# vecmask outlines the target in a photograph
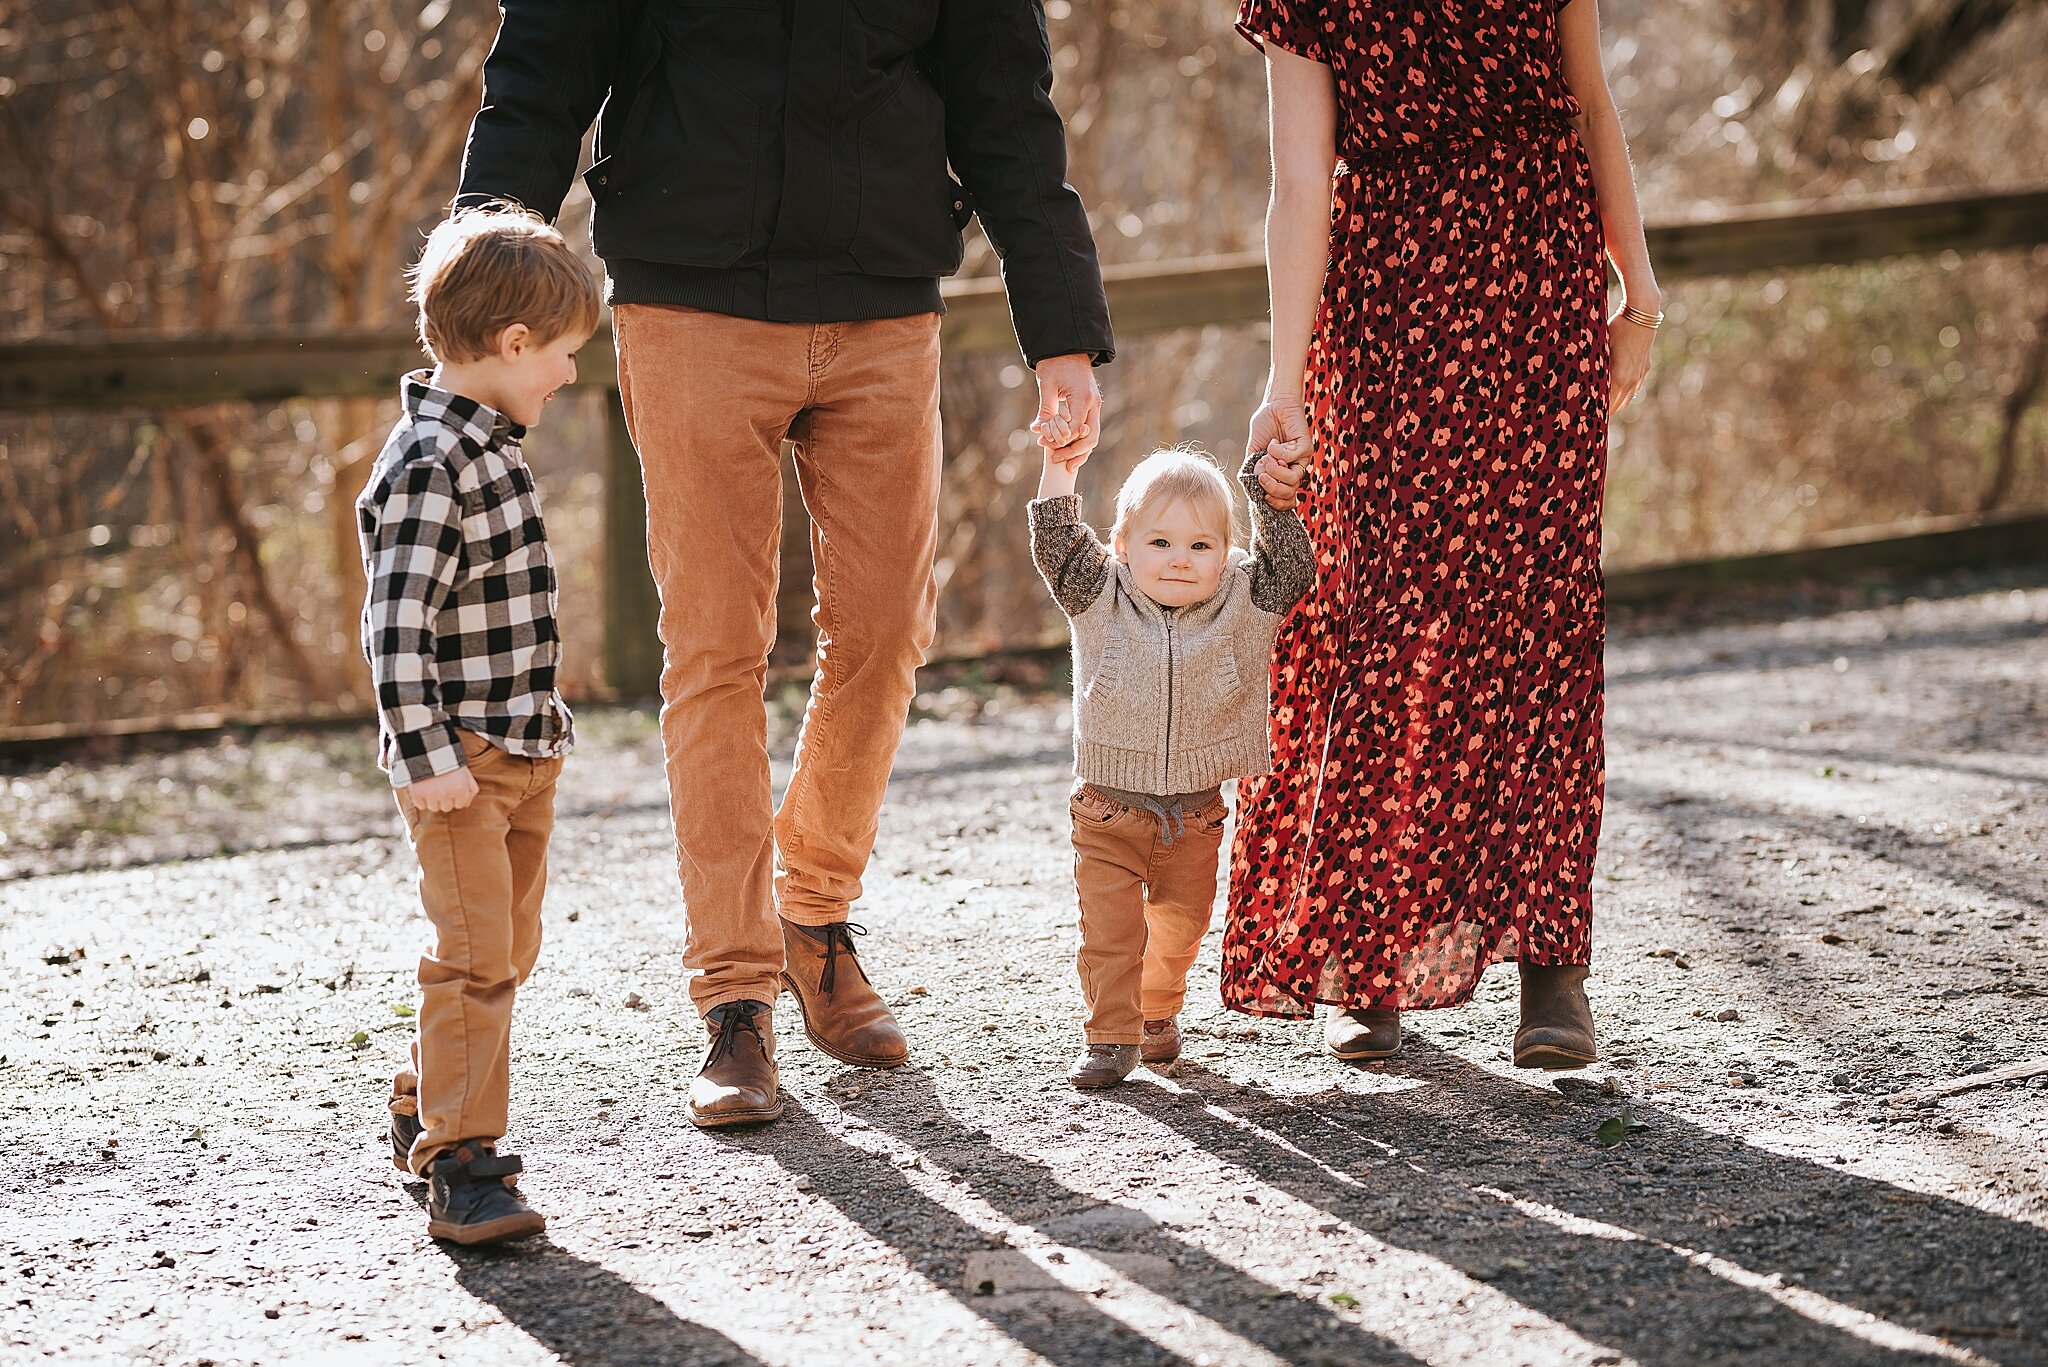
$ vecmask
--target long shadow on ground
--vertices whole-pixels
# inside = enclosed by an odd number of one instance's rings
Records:
[[[1316,1302],[1277,1290],[1191,1246],[1135,1208],[1107,1206],[1064,1185],[1043,1165],[993,1145],[988,1136],[946,1113],[926,1077],[910,1072],[891,1075],[885,1094],[860,1105],[859,1115],[939,1162],[1006,1219],[1061,1238],[1060,1217],[1107,1212],[1113,1235],[1089,1239],[1090,1244],[1116,1243],[1108,1255],[1131,1280],[1291,1362],[1355,1364],[1359,1367],[1421,1367],[1414,1357],[1338,1318]],[[810,1178],[815,1192],[876,1238],[895,1247],[920,1274],[1019,1345],[1063,1367],[1101,1367],[1105,1364],[1183,1364],[1187,1361],[1079,1296],[982,1295],[964,1283],[965,1255],[1005,1243],[922,1194],[890,1162],[846,1144],[793,1102],[784,1120],[759,1136],[734,1135],[734,1143],[759,1149]]]
[[[667,1305],[600,1264],[572,1255],[543,1236],[495,1247],[470,1248],[444,1243],[435,1245],[455,1264],[457,1283],[475,1297],[497,1308],[507,1319],[572,1367],[762,1367],[767,1364],[713,1328],[680,1317]],[[424,1208],[426,1188],[415,1185],[409,1192]]]
[[[1260,1179],[1385,1241],[1453,1264],[1577,1332],[1657,1367],[1703,1364],[1926,1363],[1958,1359],[1957,1347],[1996,1363],[2041,1364],[2048,1288],[2048,1230],[1754,1148],[1663,1113],[1643,1112],[1652,1128],[1620,1149],[1600,1151],[1590,1137],[1604,1111],[1501,1079],[1443,1051],[1412,1041],[1384,1071],[1425,1084],[1396,1092],[1279,1098],[1183,1062],[1178,1093],[1157,1085],[1125,1086],[1111,1096]]]

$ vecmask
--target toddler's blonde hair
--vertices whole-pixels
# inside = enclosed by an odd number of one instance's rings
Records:
[[[591,333],[600,322],[602,302],[596,281],[559,232],[534,213],[516,205],[499,203],[457,210],[430,232],[420,259],[408,273],[410,300],[418,307],[418,331],[423,348],[437,362],[472,362],[490,354],[504,328],[524,323],[542,346],[574,332]]]
[[[1229,542],[1234,542],[1237,530],[1235,502],[1229,481],[1207,453],[1191,446],[1157,450],[1136,464],[1119,491],[1111,543],[1120,545],[1141,513],[1179,501],[1186,502],[1197,516]]]

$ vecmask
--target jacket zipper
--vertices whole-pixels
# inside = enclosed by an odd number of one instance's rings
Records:
[[[1166,695],[1165,742],[1162,748],[1162,769],[1161,786],[1162,792],[1172,791],[1168,786],[1170,774],[1174,696],[1173,692],[1174,674],[1174,620],[1169,609],[1166,620],[1167,649],[1166,653],[1167,679]]]

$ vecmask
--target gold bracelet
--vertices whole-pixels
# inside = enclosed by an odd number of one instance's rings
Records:
[[[1620,315],[1626,320],[1653,331],[1659,329],[1665,316],[1661,310],[1653,314],[1625,303]]]

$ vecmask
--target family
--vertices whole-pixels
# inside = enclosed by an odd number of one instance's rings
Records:
[[[1109,311],[1084,204],[1069,183],[1042,0],[505,0],[455,203],[410,274],[430,370],[405,377],[402,413],[356,506],[369,582],[362,632],[380,712],[380,752],[411,837],[434,943],[420,962],[419,1034],[389,1104],[394,1162],[428,1181],[431,1235],[476,1244],[539,1232],[505,1136],[513,1001],[537,959],[555,785],[574,727],[561,695],[558,585],[523,441],[610,305],[625,416],[643,471],[663,655],[661,724],[694,998],[708,1041],[686,1111],[703,1128],[777,1119],[777,999],[789,992],[811,1044],[848,1065],[889,1069],[910,1055],[849,925],[920,663],[935,634],[941,293],[973,216],[999,255],[1019,346],[1036,374],[1042,481],[1028,512],[1032,557],[1073,634],[1075,787],[1070,797],[1085,1025],[1069,1081],[1096,1088],[1177,1057],[1185,980],[1211,922],[1232,779],[1237,793],[1221,971],[1225,1005],[1256,1016],[1324,1019],[1328,1051],[1350,1061],[1394,1054],[1404,1012],[1461,1005],[1493,962],[1519,965],[1518,1066],[1574,1069],[1598,1060],[1590,1005],[1591,875],[1603,801],[1601,509],[1609,417],[1642,386],[1661,313],[1623,137],[1602,73],[1596,0],[1242,0],[1236,27],[1267,60],[1273,176],[1267,219],[1272,364],[1235,482],[1199,451],[1155,451],[1119,489],[1106,542],[1083,519],[1076,481],[1103,434],[1095,370],[1114,356]],[[773,802],[763,692],[775,616],[784,442],[813,523],[818,661],[786,794]],[[553,227],[593,122],[592,229],[604,294]],[[1608,314],[1610,263],[1624,302]]]

